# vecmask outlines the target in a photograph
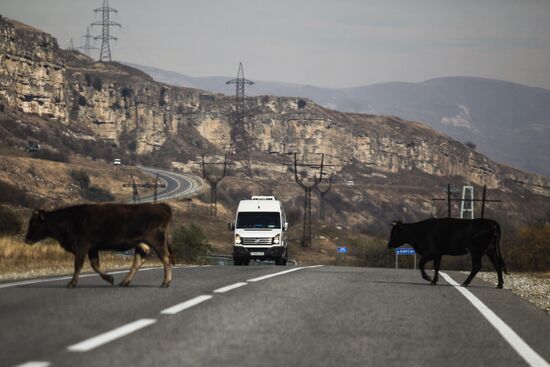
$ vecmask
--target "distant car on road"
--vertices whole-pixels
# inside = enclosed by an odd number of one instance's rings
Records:
[[[36,152],[40,150],[41,146],[38,142],[30,141],[28,141],[28,143],[25,149],[28,152]]]
[[[230,224],[229,229],[235,232],[233,247],[233,259],[235,265],[248,265],[251,259],[266,260],[274,260],[277,265],[286,265],[288,257],[287,234],[288,223],[286,221],[286,216],[284,210],[280,201],[271,196],[254,196],[249,200],[241,200],[238,207],[236,217],[236,222]]]
[[[121,159],[115,158],[113,162],[113,165],[121,165]]]

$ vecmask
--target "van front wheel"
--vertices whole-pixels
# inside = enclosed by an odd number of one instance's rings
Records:
[[[287,255],[287,251],[285,251],[285,253],[275,260],[275,263],[276,265],[285,266],[287,265],[287,260],[288,256]]]

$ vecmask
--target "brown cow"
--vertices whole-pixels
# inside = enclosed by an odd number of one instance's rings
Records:
[[[114,278],[102,271],[99,262],[99,251],[108,250],[120,251],[135,250],[134,262],[129,272],[119,285],[127,287],[141,266],[151,247],[156,253],[164,265],[164,279],[161,287],[168,287],[171,281],[171,264],[174,260],[167,242],[167,233],[172,217],[171,208],[165,204],[102,204],[96,205],[90,204],[78,205],[52,211],[36,210],[31,217],[25,241],[31,244],[47,238],[54,238],[67,251],[75,254],[74,273],[72,280],[68,283],[67,287],[75,287],[87,253],[92,268],[107,282],[114,284]]]

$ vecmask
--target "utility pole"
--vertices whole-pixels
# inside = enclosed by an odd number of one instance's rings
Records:
[[[109,6],[108,0],[103,0],[103,6],[94,10],[95,13],[101,13],[102,17],[101,21],[98,21],[91,23],[91,26],[102,26],[102,33],[100,36],[94,37],[95,41],[101,39],[102,42],[99,60],[101,62],[106,61],[111,62],[110,40],[117,40],[116,37],[110,35],[110,27],[121,27],[121,24],[114,22],[110,20],[110,13],[115,13],[119,12],[115,9],[110,7]]]
[[[135,204],[140,202],[139,194],[138,189],[138,185],[137,185],[133,175],[132,173],[130,176],[129,182],[127,184],[123,184],[123,187],[131,187],[132,189],[132,204]]]
[[[206,163],[203,154],[201,163],[202,167],[202,172],[203,178],[209,182],[211,191],[210,206],[210,216],[217,217],[217,186],[223,179],[226,175],[228,162],[227,161],[227,155],[225,155],[223,163],[217,162],[212,162]],[[207,165],[223,165],[222,174],[216,177],[208,174],[207,175],[206,168]]]
[[[240,160],[243,164],[246,175],[251,178],[253,177],[250,160],[250,152],[246,130],[244,124],[245,114],[245,85],[254,85],[254,82],[246,79],[245,80],[242,62],[241,62],[238,69],[237,78],[227,81],[226,84],[235,84],[236,88],[235,100],[234,123],[231,130],[231,140],[235,149],[236,160]]]
[[[71,37],[68,43],[67,50],[72,51],[74,51],[75,50],[74,43],[72,38]]]
[[[90,40],[95,38],[90,34],[89,26],[86,29],[86,34],[81,37],[84,38],[84,45],[79,47],[80,50],[83,50],[85,55],[89,57],[91,57],[91,52],[89,52],[93,49],[97,49],[97,47],[91,45],[91,41]]]
[[[153,198],[154,203],[157,203],[158,199],[158,188],[166,188],[166,183],[160,183],[160,177],[157,172],[154,183],[142,183],[138,184],[131,173],[130,178],[127,184],[123,184],[123,187],[132,187],[132,204],[139,203],[141,200],[139,193],[138,188],[144,188],[148,189],[152,188],[154,189]]]
[[[316,189],[316,190],[320,196],[320,219],[323,220],[325,219],[325,206],[326,202],[325,197],[326,195],[331,189],[333,181],[333,175],[331,172],[329,180],[329,185],[325,190],[321,190],[317,184]]]
[[[297,158],[297,153],[294,153],[294,170],[295,180],[304,191],[304,218],[301,245],[307,248],[311,248],[312,245],[311,240],[312,236],[311,219],[311,194],[312,192],[322,180],[324,164],[324,154],[322,154],[320,165],[301,163],[299,165]],[[303,180],[299,178],[298,171],[298,166],[313,168],[319,168],[320,170],[319,179],[315,174],[312,183],[306,184]]]
[[[474,219],[473,211],[475,202],[481,202],[482,204],[481,213],[480,218],[484,218],[486,204],[491,202],[500,203],[502,200],[487,199],[486,190],[487,190],[486,185],[483,186],[482,197],[481,199],[476,199],[473,194],[473,187],[471,193],[471,197],[466,198],[463,191],[463,197],[459,199],[452,198],[452,193],[455,192],[451,190],[451,185],[448,183],[446,191],[446,198],[432,198],[432,201],[445,201],[447,204],[447,217],[451,219],[452,215],[451,210],[453,201],[461,202],[461,208],[465,207],[464,206],[464,202],[471,202],[471,218]],[[461,219],[463,218],[463,214],[461,209]],[[470,186],[464,186],[467,187],[472,187]],[[469,209],[465,211],[470,211]]]

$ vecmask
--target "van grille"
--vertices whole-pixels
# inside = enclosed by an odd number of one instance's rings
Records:
[[[270,237],[242,237],[243,244],[246,245],[271,245],[272,243],[272,238]]]

